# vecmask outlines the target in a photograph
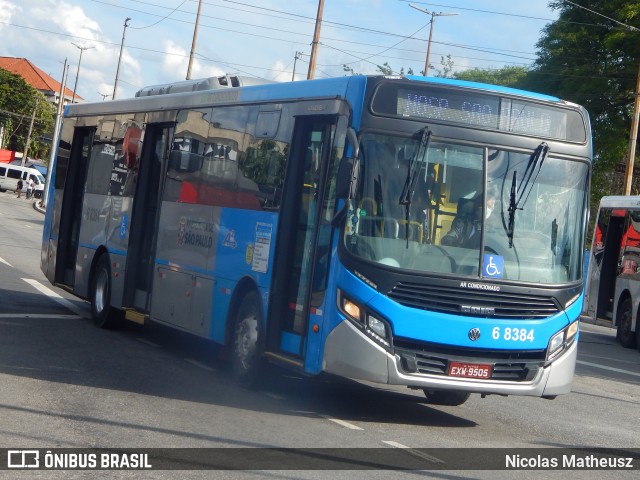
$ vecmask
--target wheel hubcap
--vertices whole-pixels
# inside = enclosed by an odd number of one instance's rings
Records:
[[[239,322],[236,332],[236,355],[242,365],[245,369],[249,369],[251,365],[253,357],[257,347],[258,333],[258,323],[256,315],[252,315]]]
[[[98,275],[96,282],[95,300],[95,304],[97,312],[99,313],[103,311],[105,307],[106,301],[106,297],[108,289],[108,283],[106,273],[102,269]]]

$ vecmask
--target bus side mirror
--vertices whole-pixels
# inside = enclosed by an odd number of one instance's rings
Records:
[[[360,151],[360,143],[354,129],[350,127],[347,130],[347,138],[351,147],[351,155],[344,157],[340,163],[338,170],[338,178],[336,184],[336,195],[338,199],[351,199],[355,197],[356,189],[358,186],[358,175],[360,171],[359,159]]]
[[[336,195],[337,199],[342,199],[347,200],[350,196],[352,190],[351,185],[353,176],[354,158],[343,158],[338,168],[336,184]]]

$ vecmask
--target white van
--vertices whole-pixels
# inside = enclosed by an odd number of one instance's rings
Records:
[[[26,192],[29,177],[33,178],[35,186],[34,191],[34,196],[37,198],[41,198],[44,191],[45,178],[37,169],[33,168],[16,165],[0,164],[0,191],[11,190],[15,191],[17,187],[17,183],[20,178],[23,182],[23,192]]]

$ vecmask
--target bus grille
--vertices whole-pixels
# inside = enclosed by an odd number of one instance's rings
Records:
[[[431,311],[468,316],[500,318],[505,319],[522,319],[545,318],[560,312],[558,306],[552,297],[546,296],[527,295],[481,290],[472,290],[442,286],[416,284],[400,282],[395,285],[388,295],[392,299],[405,306]]]
[[[512,351],[490,350],[483,350],[425,344],[399,338],[394,338],[395,353],[401,358],[401,367],[405,373],[447,376],[449,362],[462,362],[484,364],[489,364],[493,365],[491,379],[503,381],[531,381],[545,362],[546,350]]]

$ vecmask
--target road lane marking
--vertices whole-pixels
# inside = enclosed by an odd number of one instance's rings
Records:
[[[22,280],[29,284],[37,290],[71,311],[84,318],[90,318],[89,314],[71,302],[65,299],[61,296],[52,290],[46,287],[39,282],[32,279],[22,278]]]
[[[611,356],[604,356],[592,355],[583,353],[579,354],[583,357],[587,357],[591,358],[600,359],[611,360]],[[616,359],[616,362],[622,363],[626,363],[634,365],[638,365],[638,361],[624,360],[620,359]]]
[[[340,425],[347,428],[354,430],[363,430],[362,428],[350,423],[343,420],[338,419],[326,416],[323,415],[322,417],[330,421]]]
[[[443,464],[446,462],[436,457],[434,457],[418,450],[404,445],[394,441],[381,441],[384,443],[395,448],[399,448],[411,454],[420,458],[428,461],[432,463]]]
[[[578,360],[576,363],[584,365],[602,369],[619,373],[623,373],[629,375],[640,377],[640,373],[630,371],[613,367],[604,366],[599,364],[588,362]]]
[[[13,266],[1,257],[0,258],[0,262],[1,262],[11,267]]]
[[[205,370],[210,372],[214,372],[216,371],[212,368],[203,363],[193,359],[185,358],[184,360],[189,363],[197,367]]]

